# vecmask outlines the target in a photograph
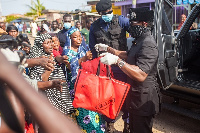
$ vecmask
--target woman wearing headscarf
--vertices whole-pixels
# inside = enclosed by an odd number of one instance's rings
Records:
[[[60,91],[55,88],[48,89],[44,91],[43,91],[52,105],[63,113],[68,115],[72,114],[74,110],[72,104],[72,102],[67,85],[63,85],[62,91]],[[66,81],[66,79],[62,69],[61,68],[58,64],[56,61],[56,64],[54,66],[54,70],[51,71],[47,70],[40,66],[36,66],[30,69],[30,74],[29,72],[30,78],[35,79],[41,81],[47,81],[56,79],[60,79],[64,81]],[[35,44],[31,50],[29,57],[30,58],[35,58],[43,56],[54,59],[52,55],[53,49],[52,44],[52,40],[50,35],[46,33],[45,34],[41,34],[39,38],[35,42]]]
[[[70,94],[73,100],[74,98],[74,85],[80,66],[81,62],[84,62],[88,60],[92,59],[92,54],[88,47],[85,43],[82,42],[82,37],[80,32],[77,28],[73,27],[68,32],[68,37],[66,38],[71,40],[65,42],[70,42],[69,44],[65,45],[67,48],[68,49],[64,49],[63,54],[68,56],[69,65],[67,67],[67,80],[69,84]],[[95,112],[91,111],[81,108],[77,108],[75,113],[77,122],[80,127],[81,127],[83,132],[90,133],[101,133],[105,131],[105,126],[103,122],[102,121],[101,115]]]

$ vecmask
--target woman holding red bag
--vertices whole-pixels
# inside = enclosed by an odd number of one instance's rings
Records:
[[[69,65],[67,65],[67,78],[69,84],[70,82],[69,86],[71,98],[74,99],[74,84],[76,80],[81,63],[92,59],[92,55],[91,51],[89,51],[88,46],[82,41],[82,37],[80,32],[77,28],[73,27],[68,31],[68,37],[66,38],[71,40],[65,42],[70,42],[70,44],[65,43],[65,49],[63,50],[63,54],[68,56]],[[77,108],[76,111],[76,119],[78,124],[82,129],[83,132],[87,132],[88,133],[92,132],[99,133],[103,133],[105,130],[104,125],[101,118],[101,115],[95,112],[91,111],[81,108]]]

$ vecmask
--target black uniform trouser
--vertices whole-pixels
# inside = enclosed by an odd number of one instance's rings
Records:
[[[133,133],[152,133],[153,119],[154,115],[148,116],[141,116],[135,115],[131,113],[129,115],[129,122],[130,132]]]

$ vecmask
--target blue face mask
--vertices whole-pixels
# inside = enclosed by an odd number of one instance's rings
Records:
[[[111,21],[113,17],[113,13],[110,14],[102,15],[102,19],[106,22],[111,22]]]
[[[67,23],[69,22],[65,23],[64,24],[64,28],[68,30],[71,26],[71,23]]]

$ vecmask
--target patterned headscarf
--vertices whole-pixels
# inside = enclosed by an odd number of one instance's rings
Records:
[[[45,31],[46,30],[48,32],[50,32],[49,28],[47,24],[42,24],[42,25]]]
[[[68,36],[70,37],[74,32],[79,31],[79,29],[75,27],[74,27],[70,28],[70,30],[68,32]]]
[[[51,35],[47,33],[43,34],[40,34],[40,36],[37,36],[35,40],[34,44],[38,46],[42,45],[43,42],[47,39],[52,39]]]
[[[28,57],[32,58],[39,57],[43,55],[45,55],[42,44],[43,44],[43,42],[47,39],[51,39],[52,38],[50,34],[46,33],[44,34],[40,34],[40,36],[37,36],[34,42],[34,45],[30,51],[30,56]]]
[[[73,27],[68,30],[68,33],[66,38],[66,42],[65,42],[64,49],[63,50],[65,50],[65,49],[71,49],[71,40],[70,37],[74,32],[79,31],[81,33],[80,30],[77,28],[76,27]],[[88,45],[85,43],[83,36],[82,36],[82,44],[80,45],[86,49],[88,49],[89,48]],[[82,35],[82,34],[81,35]]]

